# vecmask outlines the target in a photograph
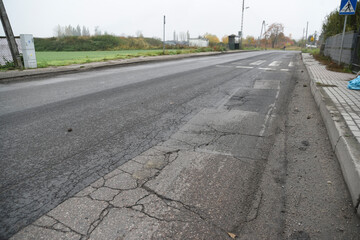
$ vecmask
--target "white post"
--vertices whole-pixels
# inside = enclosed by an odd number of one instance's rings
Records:
[[[339,65],[341,65],[342,52],[343,48],[344,37],[346,28],[347,19],[347,15],[345,15],[345,18],[343,30],[341,43],[340,50],[339,61]]]
[[[164,15],[163,30],[163,53],[165,56],[165,26],[166,22],[165,19],[165,15]]]

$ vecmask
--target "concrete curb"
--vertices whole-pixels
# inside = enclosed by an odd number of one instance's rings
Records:
[[[349,190],[355,210],[360,218],[360,209],[359,205],[360,201],[360,145],[355,138],[346,123],[342,116],[331,99],[324,90],[316,85],[316,80],[308,66],[304,63],[311,79],[310,87],[315,100],[320,110],[324,122],[334,151],[339,161],[344,178]]]
[[[77,64],[66,66],[43,68],[32,69],[22,70],[15,70],[4,72],[0,72],[0,83],[6,83],[16,81],[27,80],[31,78],[42,78],[46,77],[72,73],[89,71],[93,70],[124,66],[135,64],[152,63],[156,62],[169,61],[184,59],[189,58],[209,56],[213,56],[225,54],[229,54],[245,52],[251,52],[246,50],[237,50],[239,51],[215,52],[207,52],[187,54],[173,55],[158,56],[150,57],[141,57],[128,59],[112,60],[104,62],[95,62],[91,63]]]

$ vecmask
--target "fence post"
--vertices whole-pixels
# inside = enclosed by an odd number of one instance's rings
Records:
[[[354,70],[354,65],[357,69],[358,72],[359,70],[360,64],[360,54],[359,56],[360,48],[360,26],[358,32],[354,31],[354,35],[353,39],[352,48],[351,61],[350,65],[352,70]]]
[[[13,33],[4,5],[2,0],[0,0],[0,16],[4,31],[6,35],[11,54],[15,65],[18,68],[23,68],[23,65],[20,56],[19,52]]]
[[[345,15],[345,18],[343,30],[341,43],[340,50],[339,61],[339,65],[341,65],[341,61],[342,55],[343,45],[345,32],[347,19],[347,15]]]

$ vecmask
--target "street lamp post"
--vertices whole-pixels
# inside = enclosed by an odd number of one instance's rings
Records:
[[[243,29],[243,25],[244,11],[244,0],[243,0],[242,7],[242,13],[241,26],[241,30],[239,38],[240,36],[240,44],[239,48],[241,49],[242,47],[242,43]]]
[[[249,8],[250,7],[244,7],[244,0],[243,0],[242,7],[242,13],[241,26],[241,30],[239,35],[240,39],[239,44],[240,45],[239,47],[241,50],[242,44],[243,28],[244,10],[245,10]]]

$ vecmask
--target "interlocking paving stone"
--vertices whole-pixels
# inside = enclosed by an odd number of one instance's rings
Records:
[[[318,84],[318,87],[322,87],[334,103],[340,113],[341,113],[350,129],[359,143],[360,143],[360,138],[358,132],[360,132],[360,125],[358,119],[360,119],[360,91],[351,90],[347,88],[348,82],[350,80],[355,79],[356,75],[348,73],[340,73],[327,70],[325,65],[323,65],[314,60],[313,57],[308,54],[303,54],[303,59],[314,78]]]

